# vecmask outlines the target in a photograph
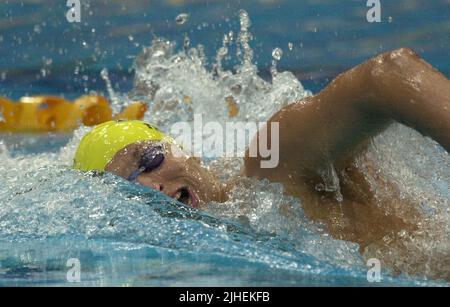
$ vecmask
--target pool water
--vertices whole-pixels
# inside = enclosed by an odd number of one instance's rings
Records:
[[[435,271],[450,272],[448,262],[435,263],[434,258],[450,255],[450,157],[438,144],[403,126],[395,125],[375,139],[367,155],[377,162],[380,173],[398,183],[404,195],[413,199],[427,217],[417,233],[405,235],[404,243],[412,253],[404,254],[391,250],[387,261],[403,269],[420,261],[422,275],[398,274],[388,268],[382,268],[382,282],[368,283],[366,260],[371,254],[360,254],[358,244],[333,239],[318,225],[308,220],[301,209],[301,199],[285,196],[282,185],[242,177],[226,204],[212,204],[203,212],[182,205],[148,188],[135,185],[110,175],[83,174],[70,169],[75,149],[81,137],[90,128],[82,127],[72,134],[28,135],[1,135],[0,147],[0,285],[80,285],[68,282],[67,274],[72,271],[69,259],[77,259],[81,266],[81,285],[91,286],[120,285],[176,286],[373,285],[449,285],[444,281],[427,278]],[[374,26],[365,21],[365,7],[354,1],[342,6],[325,2],[319,5],[307,0],[300,5],[295,1],[218,1],[213,3],[200,1],[135,1],[125,4],[120,1],[83,1],[84,21],[79,25],[67,24],[62,13],[67,9],[57,1],[48,11],[40,1],[5,1],[0,7],[6,14],[0,25],[0,94],[14,99],[26,94],[56,94],[73,98],[93,90],[108,95],[116,111],[136,99],[145,100],[154,111],[146,115],[146,119],[166,130],[177,120],[192,122],[193,114],[203,113],[205,121],[263,121],[284,105],[312,94],[324,86],[336,73],[381,51],[403,46],[415,47],[434,65],[448,75],[449,26],[445,12],[450,5],[444,1],[399,1],[384,8],[385,22]],[[235,177],[242,163],[240,159],[219,158],[206,161],[211,170],[223,178]],[[230,120],[225,102],[231,95],[239,107],[239,114]],[[179,13],[190,13],[185,23],[176,21]]]

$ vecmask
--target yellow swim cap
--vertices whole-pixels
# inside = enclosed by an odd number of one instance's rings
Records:
[[[80,143],[75,156],[74,163],[74,168],[83,171],[95,170],[104,171],[108,164],[119,151],[129,145],[137,142],[150,140],[157,141],[162,141],[166,138],[163,132],[153,126],[141,121],[134,120],[132,121],[111,121],[98,125],[91,131],[84,136]]]

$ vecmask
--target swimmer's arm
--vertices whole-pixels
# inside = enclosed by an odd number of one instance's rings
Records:
[[[278,167],[274,169],[260,169],[260,158],[245,157],[245,173],[249,176],[265,177],[274,181],[286,183],[286,175],[294,181],[317,177],[324,166],[332,162],[339,172],[339,167],[345,167],[343,163],[360,152],[371,138],[381,132],[394,120],[405,124],[434,139],[450,153],[450,81],[443,75],[409,49],[401,49],[382,54],[340,75],[318,94],[285,107],[273,116],[268,122],[278,122],[280,126],[279,148],[280,158]]]

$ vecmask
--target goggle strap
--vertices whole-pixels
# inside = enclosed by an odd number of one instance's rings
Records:
[[[134,182],[145,170],[145,167],[142,167],[136,170],[128,177],[128,181]]]

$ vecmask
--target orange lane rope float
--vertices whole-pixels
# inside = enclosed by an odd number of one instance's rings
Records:
[[[59,97],[47,96],[38,96],[34,97],[23,97],[17,102],[13,102],[9,99],[0,97],[0,132],[69,132],[79,127],[80,125],[93,126],[113,120],[141,120],[148,108],[147,104],[140,102],[136,102],[127,107],[124,111],[118,114],[114,114],[107,100],[101,96],[84,96],[79,98],[72,102]]]

